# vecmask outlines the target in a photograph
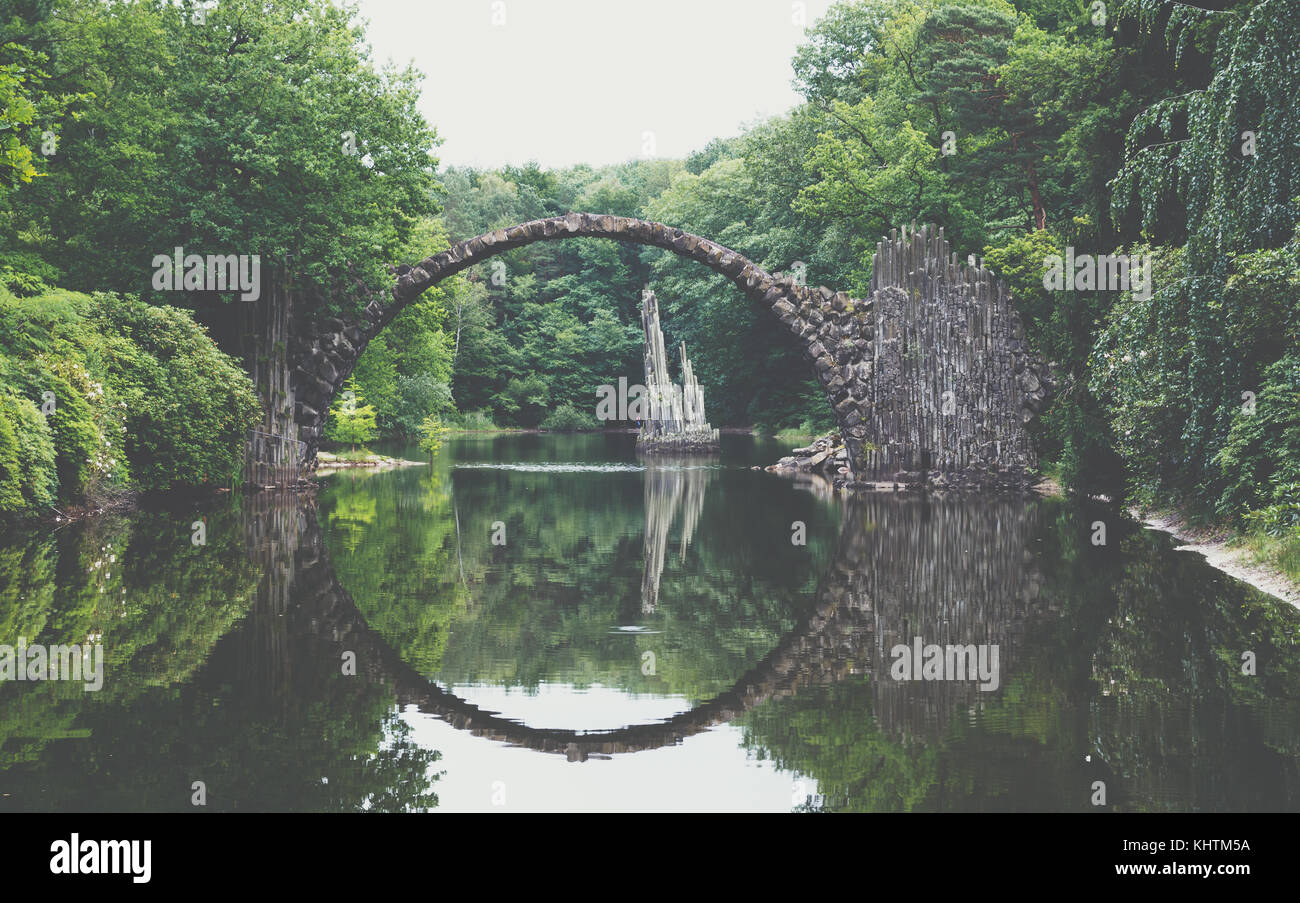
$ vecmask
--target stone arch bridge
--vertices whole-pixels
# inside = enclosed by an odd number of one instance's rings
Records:
[[[1045,404],[1051,383],[1046,366],[1028,350],[1020,321],[1005,289],[987,268],[959,263],[938,228],[896,231],[877,245],[871,294],[866,300],[801,284],[795,277],[767,271],[740,254],[707,239],[663,224],[613,215],[572,213],[496,230],[459,243],[416,264],[395,267],[391,298],[372,299],[361,314],[351,319],[329,318],[295,330],[289,344],[289,399],[305,468],[312,467],[331,402],[369,342],[413,300],[434,284],[498,254],[536,242],[572,238],[601,238],[662,248],[697,262],[731,279],[749,299],[769,310],[793,335],[823,387],[847,447],[852,480],[915,480],[942,473],[945,484],[990,488],[1025,488],[1035,461],[1026,426]]]

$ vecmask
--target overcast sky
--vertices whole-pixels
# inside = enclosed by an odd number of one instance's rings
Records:
[[[584,162],[599,166],[645,156],[681,158],[714,138],[736,135],[744,124],[788,111],[800,101],[791,87],[790,60],[807,27],[824,14],[831,0],[404,0],[359,0],[377,61],[413,62],[425,75],[421,110],[443,139],[438,155],[444,164],[491,167],[533,159],[550,168]]]

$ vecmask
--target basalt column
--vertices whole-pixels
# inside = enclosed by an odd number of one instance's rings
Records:
[[[703,390],[695,376],[683,342],[680,349],[683,386],[676,386],[669,377],[664,338],[661,330],[657,300],[652,291],[643,292],[642,318],[645,343],[644,368],[648,401],[648,416],[643,418],[637,448],[646,453],[707,452],[719,449],[719,431],[710,427],[705,415]]]
[[[292,339],[293,310],[292,295],[284,268],[272,268],[258,300],[239,303],[240,340],[247,370],[255,384],[263,406],[263,417],[246,438],[243,479],[245,485],[261,488],[281,488],[295,486],[300,480],[305,448],[299,437],[299,426],[295,413],[295,386],[287,348]]]
[[[854,366],[855,393],[862,395],[862,423],[849,424],[846,433],[865,442],[855,472],[859,479],[958,486],[1022,488],[1031,480],[1035,457],[1026,425],[1045,402],[1048,392],[1047,367],[1027,350],[1023,328],[1004,286],[980,263],[960,264],[937,228],[897,231],[876,246],[869,313],[874,339]]]

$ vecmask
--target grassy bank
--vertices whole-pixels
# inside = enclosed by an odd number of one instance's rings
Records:
[[[1273,536],[1261,531],[1239,534],[1232,542],[1233,546],[1244,550],[1252,562],[1279,571],[1296,584],[1300,586],[1300,535]]]

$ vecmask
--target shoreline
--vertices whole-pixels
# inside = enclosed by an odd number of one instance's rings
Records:
[[[1300,587],[1277,568],[1256,560],[1246,547],[1233,544],[1234,536],[1230,531],[1221,527],[1192,527],[1177,511],[1167,510],[1144,511],[1137,508],[1128,508],[1130,515],[1148,528],[1168,533],[1181,543],[1175,550],[1202,554],[1209,565],[1278,599],[1300,609]]]

